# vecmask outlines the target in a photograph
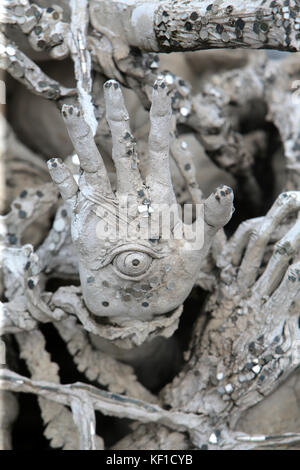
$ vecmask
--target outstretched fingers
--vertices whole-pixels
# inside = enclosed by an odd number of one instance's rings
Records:
[[[253,230],[263,221],[263,217],[259,217],[257,218],[250,219],[241,223],[232,237],[229,241],[227,249],[230,257],[230,261],[231,261],[233,265],[238,266],[241,260],[243,252],[245,249],[249,240],[250,235]]]
[[[114,80],[109,80],[104,85],[104,94],[106,106],[106,118],[112,134],[112,155],[116,170],[117,178],[117,186],[119,194],[131,195],[133,194],[136,196],[138,192],[142,187],[142,181],[138,167],[138,162],[136,150],[136,142],[131,133],[129,123],[129,116],[124,101],[120,85]]]
[[[109,179],[105,167],[104,163],[95,143],[91,129],[84,119],[79,109],[72,105],[68,105],[64,104],[62,108],[62,115],[68,131],[71,140],[75,150],[79,158],[81,167],[85,172],[85,178],[87,183],[95,187],[100,187],[103,192],[110,195],[112,192]]]
[[[279,224],[287,215],[300,208],[300,192],[295,191],[293,192],[287,192],[280,195],[275,202],[265,217],[261,225],[253,230],[250,236],[250,240],[238,274],[238,283],[242,289],[246,289],[254,284],[264,255],[265,249],[274,231]]]
[[[69,168],[65,165],[61,159],[57,158],[51,158],[47,163],[50,174],[53,181],[59,189],[61,195],[64,200],[72,202],[72,200],[75,196],[78,190],[78,186]]]
[[[275,244],[273,253],[263,274],[255,284],[255,291],[260,295],[268,296],[275,290],[282,278],[291,260],[300,250],[300,219],[298,219],[296,223],[280,241]]]
[[[300,292],[300,261],[291,265],[288,269],[282,281],[278,287],[270,298],[266,303],[264,309],[265,312],[270,315],[278,315],[278,308],[282,312],[287,312],[294,301]]]
[[[173,188],[171,176],[169,159],[170,131],[171,118],[172,116],[171,103],[166,85],[163,79],[158,79],[153,86],[152,99],[152,104],[150,112],[150,122],[151,124],[149,136],[149,156],[146,169],[146,180],[147,184],[150,188],[152,202],[161,203],[175,204],[176,200]]]

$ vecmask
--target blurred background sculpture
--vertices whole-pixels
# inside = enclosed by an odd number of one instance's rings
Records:
[[[47,1],[10,0],[1,5],[0,62],[6,89],[6,103],[0,115],[1,145],[0,239],[1,289],[0,332],[6,354],[0,368],[0,448],[5,449],[63,448],[69,449],[211,449],[299,448],[300,434],[300,264],[299,251],[300,167],[300,60],[300,4],[298,0],[212,2],[97,0]],[[162,221],[167,219],[170,237],[164,237]],[[189,236],[198,230],[203,236],[195,241]],[[188,224],[180,212],[188,206]]]

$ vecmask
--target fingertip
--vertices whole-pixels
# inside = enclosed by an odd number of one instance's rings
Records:
[[[212,226],[216,228],[220,228],[227,224],[231,217],[233,213],[233,205],[234,193],[231,187],[223,185],[221,185],[213,191],[210,196],[206,199],[205,204],[205,219],[208,225]]]
[[[153,90],[157,92],[158,93],[163,93],[161,92],[167,93],[168,89],[166,82],[164,78],[158,78],[155,82],[153,86]]]
[[[56,157],[52,158],[47,161],[47,165],[49,170],[55,169],[63,165],[63,162],[61,158],[54,158]]]
[[[47,161],[47,165],[52,178],[54,182],[58,184],[65,180],[68,175],[68,170],[61,158],[52,158]]]
[[[79,108],[73,105],[64,104],[62,107],[62,111],[61,111],[63,119],[66,120],[71,119],[75,117],[80,117],[81,114]]]
[[[47,163],[50,174],[53,181],[57,186],[60,193],[63,199],[67,201],[73,197],[77,192],[78,186],[70,170],[60,158],[51,158]]]
[[[112,79],[104,83],[104,97],[106,105],[106,115],[108,120],[117,121],[128,121],[129,117],[125,104],[123,94],[119,83],[116,80]]]
[[[112,79],[107,81],[106,81],[103,86],[105,99],[110,101],[115,100],[119,101],[122,100],[122,93],[121,88],[119,84],[116,80]]]
[[[231,205],[234,199],[234,193],[231,187],[224,185],[220,185],[213,191],[212,195],[217,202],[221,205]]]
[[[151,114],[159,116],[170,115],[171,111],[171,99],[168,93],[168,88],[166,82],[163,78],[158,78],[153,85],[152,98]]]
[[[112,91],[115,90],[120,89],[120,85],[119,84],[116,80],[112,79],[106,81],[103,86],[105,91],[106,90],[112,89]]]

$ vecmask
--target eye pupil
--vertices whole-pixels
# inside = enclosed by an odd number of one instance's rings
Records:
[[[129,277],[134,278],[139,276],[147,272],[151,265],[153,257],[146,253],[137,251],[128,251],[123,252],[119,254],[114,258],[113,263],[115,267],[121,273]]]

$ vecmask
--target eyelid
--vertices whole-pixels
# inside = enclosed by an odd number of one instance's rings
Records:
[[[159,253],[147,246],[136,244],[131,243],[114,248],[104,257],[101,259],[97,259],[94,261],[98,261],[98,266],[94,269],[99,269],[104,267],[111,263],[114,258],[119,254],[124,252],[131,251],[142,252],[147,254],[151,256],[152,258],[157,259],[163,258],[165,256],[163,253]]]

